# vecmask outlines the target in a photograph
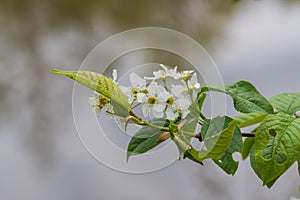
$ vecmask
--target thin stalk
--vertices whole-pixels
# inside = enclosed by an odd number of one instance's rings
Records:
[[[142,104],[140,103],[136,104],[135,106],[131,107],[131,110],[139,106],[140,105]],[[131,104],[131,106],[132,106],[132,105]]]
[[[255,134],[253,133],[242,133],[242,137],[255,137]],[[201,133],[198,133],[197,135],[196,133],[194,137],[199,139],[200,143],[201,142],[203,138],[202,137]]]
[[[162,131],[168,131],[169,133],[169,128],[155,125],[148,122],[141,122],[143,123],[139,125],[143,125],[158,129]]]
[[[200,111],[199,110],[200,116],[204,121],[206,118],[206,116]]]
[[[166,79],[162,79],[164,86],[164,87],[166,90],[167,91],[168,91],[167,82],[166,84]]]

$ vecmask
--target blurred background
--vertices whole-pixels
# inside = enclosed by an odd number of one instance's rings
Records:
[[[234,3],[230,0],[190,0],[186,1],[174,0],[155,1],[151,0],[138,1],[80,0],[56,0],[48,1],[26,0],[0,0],[0,158],[0,199],[6,200],[25,199],[63,200],[98,199],[185,199],[189,200],[204,199],[244,200],[253,199],[265,200],[269,199],[282,200],[300,196],[298,189],[300,182],[295,164],[270,190],[264,187],[249,166],[249,160],[241,162],[235,177],[228,176],[210,162],[203,167],[187,160],[177,162],[169,167],[156,172],[140,175],[125,174],[106,167],[98,162],[85,150],[78,137],[73,120],[71,107],[73,82],[53,75],[48,72],[50,68],[61,68],[67,70],[77,69],[87,54],[100,42],[112,35],[133,28],[150,26],[170,28],[181,32],[193,38],[205,47],[219,68],[225,83],[230,83],[243,79],[253,82],[262,93],[267,97],[286,91],[300,91],[299,83],[300,63],[300,2],[296,0],[278,0],[244,1]]]

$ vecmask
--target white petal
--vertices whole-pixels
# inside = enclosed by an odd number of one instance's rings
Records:
[[[157,95],[161,93],[166,92],[166,89],[161,85],[157,85],[156,89],[156,93]]]
[[[186,70],[182,72],[185,74],[190,74],[194,73],[194,70]]]
[[[150,96],[155,95],[156,95],[159,88],[159,85],[155,82],[151,82],[151,83],[148,87],[148,89],[147,87]]]
[[[148,77],[144,76],[144,79],[147,80],[156,80],[155,77]]]
[[[194,88],[199,89],[200,88],[200,84],[198,83],[197,82],[194,86]]]
[[[194,72],[191,78],[191,84],[194,85],[197,83],[197,74],[195,73]]]
[[[171,90],[173,94],[177,97],[184,92],[185,88],[183,85],[172,85],[172,89]]]
[[[153,109],[152,112],[153,116],[157,118],[162,118],[164,114],[163,112],[158,112]]]
[[[186,97],[182,96],[180,98],[176,100],[176,103],[179,109],[182,110],[188,110],[189,106],[191,105],[191,103]]]
[[[199,84],[197,79],[197,75],[198,74],[194,73],[191,78],[192,79],[188,81],[189,87],[195,89],[193,88],[197,88],[197,90],[200,86],[200,84]]]
[[[168,71],[168,69],[165,65],[161,64],[158,66],[162,67],[165,71]]]
[[[115,69],[113,69],[113,74],[112,72],[113,80],[115,83],[117,79],[117,70]]]
[[[88,99],[88,103],[91,105],[95,106],[99,104],[99,97],[91,97]]]
[[[100,108],[98,106],[94,106],[93,109],[93,111],[97,114],[95,115],[99,115],[101,112]]]
[[[145,104],[142,106],[142,110],[144,117],[148,117],[149,116],[150,108],[147,104]]]
[[[163,78],[162,77],[164,76],[164,72],[161,70],[157,70],[159,71],[154,71],[153,73],[155,81],[157,79]]]
[[[134,72],[130,74],[130,80],[131,84],[134,88],[145,89],[146,85],[146,80],[145,80],[140,77]]]
[[[165,91],[163,92],[158,93],[157,100],[158,98],[158,102],[164,103],[171,97],[170,93],[169,93]]]
[[[186,117],[190,112],[190,110],[185,110],[183,111],[182,112],[182,118],[186,118]]]
[[[119,87],[124,94],[128,95],[130,92],[130,88],[128,87],[123,86],[119,86]]]
[[[138,93],[137,96],[137,102],[140,103],[144,103],[147,99],[146,94],[142,93]]]
[[[179,116],[177,112],[175,112],[171,109],[167,109],[166,114],[167,117],[166,118],[170,120],[174,120],[175,119]]]
[[[156,104],[153,106],[153,110],[157,111],[158,112],[163,112],[166,106],[165,104]]]
[[[178,79],[181,77],[180,73],[177,73],[177,65],[174,69],[169,72],[170,76],[175,79],[177,80]]]

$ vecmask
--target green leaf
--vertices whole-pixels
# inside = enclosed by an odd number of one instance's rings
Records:
[[[261,178],[261,173],[257,165],[255,158],[255,144],[254,144],[251,149],[250,152],[250,160],[251,166],[254,171],[259,178]],[[269,188],[271,188],[278,179],[281,176],[279,176],[277,177],[265,185]]]
[[[128,160],[130,156],[141,154],[142,154],[150,150],[155,147],[163,141],[164,140],[159,140],[159,137],[165,132],[159,129],[147,126],[144,126],[146,127],[142,127],[138,132],[137,131],[131,139],[128,145],[127,150],[127,160]],[[164,118],[156,118],[149,122],[150,123],[157,126],[167,127],[169,125],[169,121],[168,121]]]
[[[200,112],[202,109],[202,107],[206,98],[207,95],[204,93],[202,94],[198,97],[198,108]]]
[[[251,113],[247,113],[239,115],[234,118],[234,120],[236,120],[240,128],[241,128],[256,124],[262,121],[267,115],[267,114],[259,112],[253,112]]]
[[[283,113],[268,115],[257,129],[256,132],[255,143],[256,147],[255,158],[258,168],[261,174],[261,178],[263,182],[263,184],[267,185],[271,183],[287,170],[299,157],[300,153],[300,118],[295,118],[287,114]]]
[[[128,110],[130,105],[129,106],[128,100],[126,96],[121,90],[111,79],[106,77],[106,76],[93,72],[87,71],[69,71],[55,70],[51,70],[52,73],[66,76],[84,85],[91,89],[108,98],[111,100],[111,103],[114,109],[114,114],[123,117],[127,117],[129,114]]]
[[[261,177],[261,173],[257,165],[255,158],[256,147],[255,144],[253,145],[252,146],[250,150],[250,163],[253,170],[260,179]]]
[[[203,140],[203,145],[199,152],[199,156],[202,161],[208,158],[217,159],[219,159],[226,151],[231,143],[234,133],[236,126],[236,121],[235,121],[230,118],[226,116],[222,117],[217,117],[213,119],[210,120],[206,119],[203,124],[201,131],[201,133]]]
[[[280,112],[282,112],[286,113],[290,115],[294,114],[298,111],[300,110],[300,92],[296,92],[298,93],[285,93],[274,96],[270,98],[270,101],[274,108]]]
[[[220,167],[228,174],[234,175],[238,167],[238,162],[233,159],[232,154],[235,152],[242,152],[242,148],[243,144],[241,131],[240,130],[238,126],[235,127],[235,128],[233,137],[230,145],[222,156],[222,157],[216,160],[213,161]]]
[[[269,114],[273,113],[273,108],[272,106],[265,97],[260,94],[257,90],[251,83],[244,81],[240,81],[234,84],[225,86],[226,92],[226,93],[232,97],[234,102],[234,106],[236,110],[242,112],[242,113],[261,112]]]
[[[252,84],[246,81],[240,81],[238,82],[230,85],[226,85],[224,89],[222,86],[206,86],[202,87],[199,91],[200,94],[204,92],[214,91],[215,92],[221,92],[227,94],[231,96],[234,102],[234,106],[236,110],[241,112],[243,113],[260,112],[268,114],[270,114],[274,112],[272,105],[268,101],[264,96],[262,96]]]
[[[255,138],[253,137],[249,137],[245,139],[243,143],[242,155],[242,159],[245,160],[248,156],[250,153],[250,151],[252,147],[255,143]]]
[[[184,154],[184,158],[187,158],[202,165],[203,165],[202,161],[199,157],[199,153],[198,155],[199,152],[192,147],[190,148],[192,149],[187,150]]]

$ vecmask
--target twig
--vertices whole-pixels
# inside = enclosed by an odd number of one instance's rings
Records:
[[[253,133],[242,133],[242,137],[255,137],[255,134]],[[199,133],[195,135],[195,138],[198,138],[201,143],[203,140],[201,133]]]

